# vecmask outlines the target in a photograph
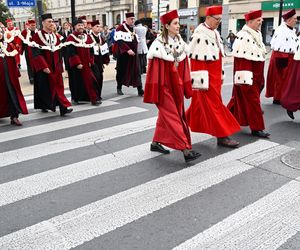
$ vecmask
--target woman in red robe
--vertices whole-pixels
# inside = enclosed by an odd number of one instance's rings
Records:
[[[195,29],[190,46],[191,50],[190,49],[191,66],[193,82],[193,94],[191,104],[186,113],[188,122],[192,132],[196,132],[205,133],[217,137],[217,145],[232,148],[237,148],[240,143],[228,137],[240,130],[240,126],[234,117],[222,102],[221,92],[222,80],[222,56],[224,53],[222,41],[217,30],[221,20],[222,6],[212,6],[207,8],[206,13],[206,20]]]
[[[162,35],[157,38],[152,44],[148,53],[149,63],[145,86],[144,102],[149,103],[155,103],[159,111],[154,137],[150,149],[159,152],[166,154],[171,153],[161,145],[183,151],[185,161],[189,162],[198,158],[200,154],[192,150],[190,132],[185,118],[184,97],[190,98],[192,94],[190,72],[186,49],[187,46],[181,38],[179,34],[179,22],[177,9],[162,16],[161,21],[164,26]]]
[[[20,113],[28,114],[26,103],[21,90],[19,80],[18,78],[20,75],[15,59],[15,56],[18,52],[9,45],[11,44],[4,45],[2,42],[2,35],[0,32],[0,118],[6,117],[10,117],[12,125],[21,126],[22,124],[18,118]]]
[[[300,56],[300,40],[298,40],[297,48],[296,52],[294,56],[293,62],[291,66],[291,73],[289,78],[288,79],[285,91],[283,93],[281,100],[281,104],[287,111],[288,116],[292,119],[294,119],[294,115],[293,113],[300,109]]]

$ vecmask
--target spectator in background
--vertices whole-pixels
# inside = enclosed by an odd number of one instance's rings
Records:
[[[140,70],[141,74],[147,73],[146,72],[147,61],[146,56],[148,52],[148,49],[146,41],[147,28],[143,26],[140,20],[136,20],[134,29],[136,34],[137,34],[139,41],[137,50],[139,59]]]
[[[232,31],[233,30],[229,30],[229,33],[226,39],[226,40],[230,40],[228,41],[230,46],[230,48],[229,46],[231,53],[233,50],[233,44],[235,40],[236,36]]]
[[[148,28],[146,36],[146,41],[148,49],[149,49],[151,45],[156,38],[156,35],[153,30],[148,27],[146,28]]]

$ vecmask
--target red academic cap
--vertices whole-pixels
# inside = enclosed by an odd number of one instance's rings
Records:
[[[223,10],[223,7],[221,6],[209,6],[211,7],[207,7],[206,10],[206,16],[219,15],[221,15]]]
[[[249,12],[244,15],[246,21],[252,20],[258,18],[260,18],[262,15],[262,10],[253,10],[255,11],[251,11]]]
[[[86,20],[86,16],[79,16],[78,19],[85,20]]]
[[[100,24],[99,20],[94,21],[90,22],[91,26],[93,27],[97,25],[101,25]]]
[[[125,14],[126,18],[134,17],[134,13],[133,12],[129,12]]]
[[[178,12],[177,10],[173,10],[161,16],[160,19],[163,25],[167,24],[168,23],[174,19],[180,17],[178,16]]]
[[[30,24],[35,24],[37,22],[34,20],[28,20],[27,23]]]
[[[288,11],[282,15],[283,19],[286,20],[294,16],[295,14],[296,16],[296,10],[294,9],[292,9]]]
[[[6,19],[6,23],[13,22],[12,19]]]

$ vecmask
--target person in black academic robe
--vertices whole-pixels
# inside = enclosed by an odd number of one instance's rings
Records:
[[[43,110],[41,112],[48,112],[49,109],[55,112],[57,104],[60,109],[60,115],[63,116],[67,113],[71,113],[73,109],[67,109],[71,104],[65,96],[64,93],[64,85],[62,75],[63,69],[61,51],[62,45],[58,35],[52,32],[54,23],[51,14],[43,14],[42,19],[43,29],[38,31],[34,36],[31,43],[33,56],[33,66],[35,74],[34,75],[34,108]]]
[[[94,66],[94,60],[93,41],[91,37],[83,32],[84,28],[83,23],[81,19],[75,19],[73,23],[74,31],[68,38],[66,43],[68,44],[68,52],[70,68],[69,71],[69,84],[73,103],[76,104],[81,101],[90,101],[92,105],[97,105],[101,104],[99,93],[100,93],[97,77],[97,72],[93,72]]]
[[[115,33],[114,38],[117,44],[117,64],[116,68],[117,72],[116,78],[117,82],[117,92],[119,95],[123,95],[122,89],[122,85],[129,86],[137,87],[138,93],[139,96],[143,96],[144,93],[142,85],[138,54],[137,52],[138,44],[138,39],[133,29],[134,25],[134,13],[126,13],[126,21],[118,27]]]
[[[103,83],[103,78],[104,64],[108,65],[110,60],[109,57],[109,49],[107,44],[103,38],[100,33],[101,28],[100,24],[98,20],[91,22],[92,29],[91,32],[91,37],[95,45],[94,46],[94,73],[96,70],[97,74],[96,73],[97,78],[99,87],[99,98],[101,101],[102,97],[101,98]]]

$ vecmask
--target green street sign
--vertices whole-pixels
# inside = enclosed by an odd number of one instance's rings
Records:
[[[279,10],[280,6],[280,1],[269,1],[267,2],[262,2],[261,10],[262,9],[264,11],[275,11]],[[283,9],[287,9],[300,8],[300,1],[298,0],[285,0],[283,4]]]

